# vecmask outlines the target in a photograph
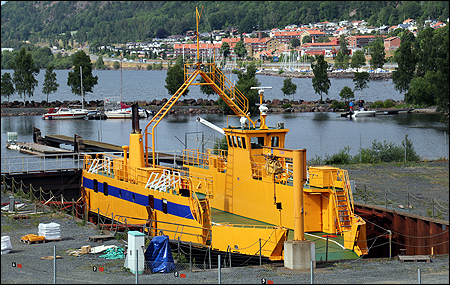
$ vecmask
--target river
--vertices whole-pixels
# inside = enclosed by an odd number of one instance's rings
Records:
[[[167,89],[164,87],[167,74],[166,70],[161,71],[153,70],[114,70],[93,70],[93,75],[98,77],[98,85],[95,86],[92,93],[87,93],[85,100],[88,101],[92,100],[115,99],[120,100],[121,94],[123,101],[128,102],[139,100],[145,100],[148,102],[154,99],[160,100],[164,98],[170,99]],[[404,99],[404,95],[395,90],[391,78],[387,81],[375,80],[370,81],[367,88],[363,90],[361,98],[368,102],[391,99],[398,101]],[[79,96],[72,93],[70,88],[67,84],[68,74],[69,70],[54,70],[57,76],[57,80],[60,85],[57,91],[49,95],[49,101],[80,100]],[[281,90],[283,83],[284,77],[261,75],[256,76],[262,87],[268,86],[273,88],[265,93],[265,99],[283,99],[284,95]],[[295,100],[316,101],[320,99],[320,95],[314,93],[312,85],[312,79],[308,78],[292,78],[292,82],[297,85],[297,91],[293,98]],[[353,89],[354,85],[352,79],[344,78],[330,78],[331,85],[328,95],[323,94],[323,100],[327,98],[341,100],[339,94],[343,87],[347,86]],[[45,75],[45,70],[41,70],[39,74],[35,77],[38,83],[33,96],[26,100],[40,102],[48,98],[42,92]],[[183,98],[188,99],[206,98],[206,96],[200,92],[199,86],[190,86],[188,94]],[[231,82],[236,83],[238,79],[236,75],[226,71],[225,75],[229,78]],[[10,101],[23,101],[17,93],[10,97]],[[13,70],[2,70],[1,75],[8,71],[13,77]],[[212,95],[208,98],[217,100],[218,95]],[[355,99],[359,98],[361,92],[355,92]],[[5,101],[4,96],[1,101]]]
[[[307,148],[307,159],[317,156],[323,157],[337,153],[345,147],[349,146],[351,155],[357,154],[359,148],[369,148],[375,140],[400,145],[407,134],[420,158],[428,159],[449,158],[449,143],[448,124],[441,123],[437,114],[412,114],[384,115],[373,117],[348,119],[331,112],[321,113],[298,113],[270,114],[267,118],[267,126],[274,126],[278,122],[284,122],[286,128],[290,129],[286,139],[286,147],[296,149]],[[33,126],[41,129],[42,136],[54,134],[79,135],[85,139],[97,140],[118,145],[127,145],[131,126],[131,120],[119,120],[91,121],[79,120],[57,121],[45,121],[39,116],[14,116],[1,118],[2,150],[2,157],[17,155],[17,151],[13,151],[5,148],[7,132],[18,132],[18,142],[32,142]],[[100,78],[92,93],[88,93],[86,100],[100,100],[104,98],[120,98],[121,84],[123,101],[147,100],[169,98],[165,85],[166,71],[122,70],[122,85],[120,78],[120,70],[98,71],[92,72]],[[215,138],[222,137],[219,133],[197,122],[196,115],[169,115],[157,126],[156,147],[157,151],[180,150],[184,148],[202,148],[202,136],[206,147],[211,148]],[[392,81],[370,81],[369,88],[364,89],[362,99],[369,101],[392,99],[401,101],[404,96],[395,90]],[[265,99],[282,99],[283,77],[261,76],[257,74],[257,79],[261,82],[261,86],[270,86],[274,89],[265,91]],[[50,94],[50,100],[75,100],[79,97],[71,93],[67,83],[68,70],[55,70],[60,87],[55,94]],[[308,101],[317,100],[320,96],[314,93],[310,79],[292,78],[293,83],[297,84],[297,92],[294,96],[294,100],[302,99]],[[324,95],[322,98],[339,99],[339,93],[343,86],[353,87],[352,79],[337,79],[331,78],[330,95]],[[32,99],[39,102],[46,99],[46,95],[41,92],[45,71],[41,71],[36,78],[39,84]],[[227,118],[223,115],[203,114],[203,118],[221,127],[226,127]],[[200,92],[198,86],[192,86],[186,98],[206,98]],[[140,119],[140,128],[144,129],[148,119]],[[237,76],[231,73],[231,81],[237,81]],[[16,93],[10,100],[21,100]],[[13,71],[2,70],[2,74]]]

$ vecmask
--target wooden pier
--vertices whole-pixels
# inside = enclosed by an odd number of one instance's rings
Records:
[[[122,152],[123,150],[121,146],[119,146],[107,143],[90,140],[85,140],[75,134],[73,138],[65,135],[47,135],[42,139],[44,144],[50,146],[59,148],[60,144],[70,145],[74,146],[74,152],[88,151],[93,152]]]

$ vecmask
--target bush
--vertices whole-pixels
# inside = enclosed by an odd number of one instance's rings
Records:
[[[334,109],[334,110],[339,109],[345,109],[346,107],[345,103],[336,101],[333,101],[330,107]]]
[[[292,105],[289,103],[287,103],[281,106],[281,107],[285,109],[288,108],[290,108]]]
[[[384,103],[384,107],[387,108],[392,108],[394,106],[394,102],[390,99],[386,100]]]
[[[308,164],[318,165],[322,164],[329,165],[338,165],[360,163],[402,162],[407,161],[412,162],[421,160],[415,151],[411,141],[408,139],[408,135],[405,135],[405,138],[400,145],[395,145],[394,143],[373,141],[371,147],[366,149],[362,148],[360,149],[358,154],[352,157],[349,153],[350,149],[348,146],[341,150],[336,154],[330,155],[325,154],[325,159],[323,159],[319,156],[309,160]]]
[[[336,154],[330,156],[326,154],[325,157],[324,163],[328,165],[333,165],[350,164],[352,161],[352,157],[349,153],[350,149],[351,148],[347,146]]]

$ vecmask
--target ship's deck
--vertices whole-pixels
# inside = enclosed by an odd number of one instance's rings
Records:
[[[316,261],[358,259],[358,255],[354,252],[348,249],[343,248],[344,240],[344,235],[329,235],[328,242],[328,258],[326,257],[327,253],[327,244],[326,237],[327,233],[321,232],[304,233],[306,239],[315,243]],[[233,214],[212,208],[211,211],[212,221],[215,223],[226,223],[244,225],[275,226],[273,225],[256,220]],[[290,228],[288,235],[288,240],[292,240],[294,236],[294,231]]]

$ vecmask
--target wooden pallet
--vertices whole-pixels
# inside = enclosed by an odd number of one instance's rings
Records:
[[[426,255],[398,255],[399,260],[402,262],[427,262],[427,263],[431,262],[430,256]]]
[[[94,236],[89,236],[87,240],[88,241],[95,241],[99,243],[101,243],[105,240],[112,239],[114,238],[114,235],[96,235]]]
[[[14,214],[10,216],[14,219],[26,219],[30,218],[28,216],[28,214]]]
[[[27,244],[33,244],[49,242],[56,241],[62,241],[62,238],[58,238],[60,239],[48,239],[32,241],[26,240],[21,239],[20,242]]]

